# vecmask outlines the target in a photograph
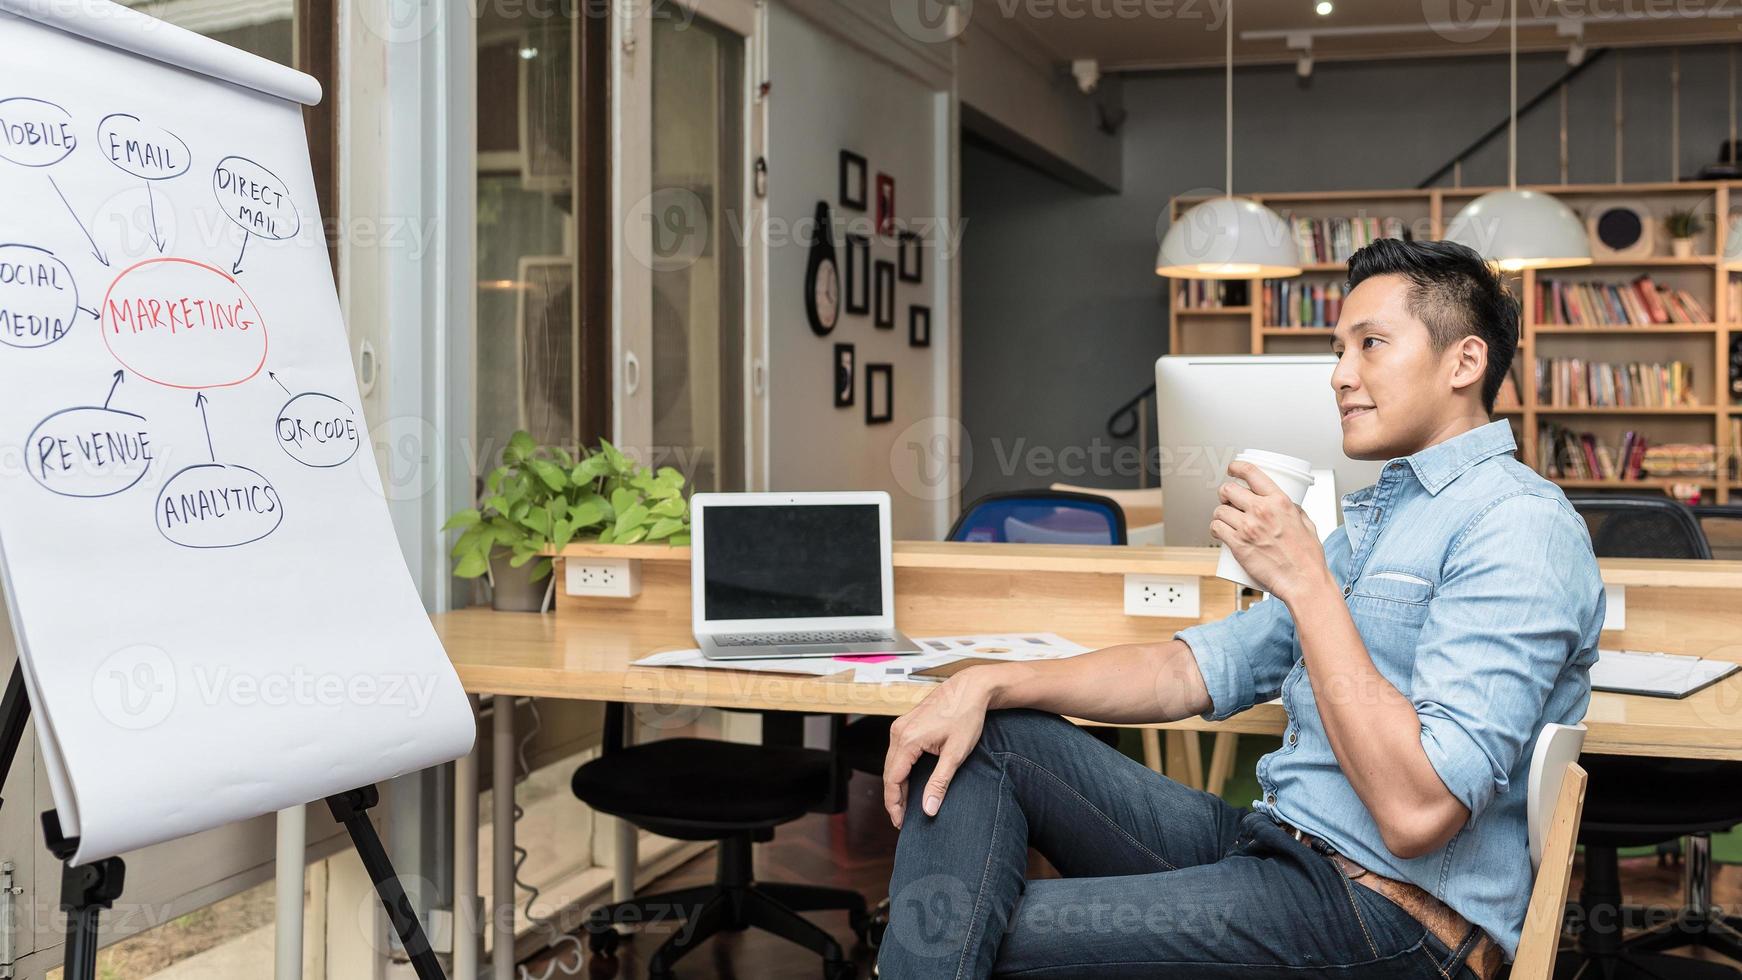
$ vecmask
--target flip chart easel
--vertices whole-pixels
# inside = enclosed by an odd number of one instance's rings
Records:
[[[476,719],[405,567],[373,455],[320,218],[301,109],[321,99],[314,79],[106,0],[0,0],[0,305],[0,540],[0,580],[19,653],[0,719],[0,762],[11,762],[27,718],[33,719],[55,807],[42,816],[46,842],[62,863],[69,978],[93,974],[99,917],[125,886],[124,852],[322,799],[349,833],[422,980],[443,975],[368,817],[380,781],[447,762],[471,750]]]
[[[121,896],[125,882],[125,865],[120,857],[109,857],[80,866],[72,863],[79,841],[62,836],[57,810],[48,810],[41,817],[46,846],[63,865],[61,908],[67,915],[63,976],[70,980],[95,980],[101,916]],[[379,802],[378,789],[372,785],[328,797],[326,802],[334,819],[346,828],[419,980],[445,980],[445,975],[367,812]],[[31,711],[21,666],[15,665],[0,703],[0,773],[10,771]]]

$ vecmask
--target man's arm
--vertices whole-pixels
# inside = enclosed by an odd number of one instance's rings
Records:
[[[1172,721],[1204,713],[1210,706],[1210,696],[1190,649],[1180,639],[1156,643],[1120,645],[1061,660],[1018,662],[975,667],[961,673],[986,687],[989,709],[1032,708],[1109,724],[1137,724]]]
[[[892,726],[884,773],[885,806],[895,826],[900,828],[906,807],[908,773],[924,752],[938,755],[938,762],[925,787],[924,810],[935,816],[956,770],[978,742],[987,709],[1028,707],[1109,723],[1138,723],[1176,720],[1209,711],[1210,697],[1190,649],[1180,640],[1157,643],[1120,645],[1061,660],[1002,663],[968,668],[949,678]]]
[[[1402,859],[1420,856],[1441,847],[1469,819],[1470,810],[1448,789],[1423,746],[1421,720],[1414,705],[1378,671],[1354,623],[1332,573],[1325,564],[1312,522],[1259,468],[1237,461],[1228,472],[1246,481],[1250,488],[1229,482],[1220,489],[1221,503],[1212,514],[1211,535],[1227,544],[1245,569],[1289,607],[1326,732],[1342,771],[1380,829],[1386,848]]]
[[[1298,589],[1285,598],[1293,613],[1305,663],[1330,745],[1341,769],[1377,824],[1387,849],[1400,858],[1420,857],[1442,847],[1469,819],[1470,811],[1449,791],[1423,747],[1421,720],[1414,705],[1376,669],[1334,579],[1327,572],[1323,581]]]

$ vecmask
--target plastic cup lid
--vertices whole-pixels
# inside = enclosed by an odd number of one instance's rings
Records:
[[[1285,471],[1303,480],[1309,485],[1315,482],[1311,472],[1311,465],[1310,461],[1279,453],[1264,450],[1248,449],[1239,453],[1235,459],[1253,463],[1267,470],[1275,469]]]

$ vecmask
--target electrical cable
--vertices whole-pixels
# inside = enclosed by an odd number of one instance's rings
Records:
[[[550,980],[561,967],[563,976],[578,976],[586,969],[586,949],[575,935],[566,932],[561,934],[548,945],[555,952],[564,941],[574,944],[576,955],[572,968],[557,957],[553,957],[542,973],[534,974],[524,965],[518,966],[520,980]],[[513,881],[516,887],[528,893],[524,907],[524,915],[534,927],[555,931],[549,918],[535,914],[533,910],[541,895],[541,890],[521,877],[523,866],[529,856],[529,850],[520,844],[517,833],[513,850]],[[525,734],[518,739],[515,752],[516,762],[516,782],[529,777],[531,772],[526,753],[527,747],[541,730],[541,719],[535,699],[528,698],[528,704],[532,721]],[[525,814],[524,808],[516,798],[513,809],[513,818],[516,826]]]

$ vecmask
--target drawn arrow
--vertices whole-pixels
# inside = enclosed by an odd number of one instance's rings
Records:
[[[87,239],[91,247],[92,253],[102,265],[106,267],[110,265],[109,261],[106,256],[97,245],[89,230],[85,227],[70,203],[55,181],[52,175],[48,175],[48,180]]]
[[[281,389],[283,389],[288,396],[292,394],[279,378],[278,379],[275,373],[269,370],[269,377],[274,381],[280,385]]]
[[[100,320],[101,316],[97,310],[80,305],[78,309],[90,315],[93,319]]]
[[[105,400],[103,408],[108,409],[111,400],[117,388],[124,380],[124,371],[118,369],[113,376],[114,379],[108,394]]]
[[[196,394],[195,404],[200,410],[208,444],[208,452],[212,462],[215,462],[215,451],[213,447],[205,406],[208,400],[201,391]]]
[[[251,234],[245,230],[244,239],[237,258],[233,264],[232,271],[232,275],[239,275],[242,271],[242,260]]]
[[[165,250],[165,243],[158,228],[155,210],[155,202],[151,187],[151,181],[147,180],[144,185],[147,192],[151,221],[151,238],[160,254]]]

